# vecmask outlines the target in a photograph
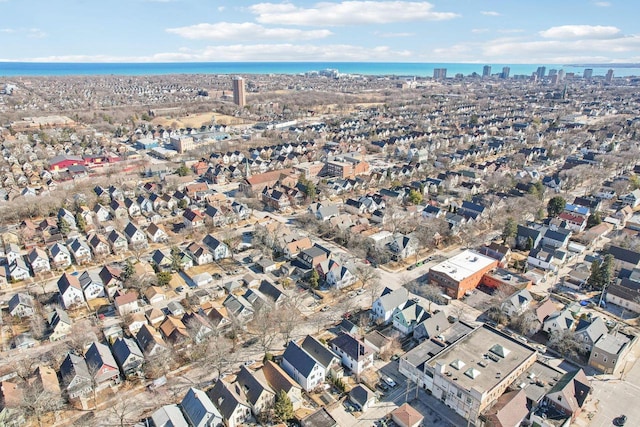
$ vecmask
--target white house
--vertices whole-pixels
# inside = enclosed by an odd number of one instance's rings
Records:
[[[347,333],[343,333],[330,341],[329,343],[332,350],[341,357],[342,365],[357,375],[361,374],[364,370],[373,365],[374,354],[374,350],[362,341]]]
[[[203,243],[210,249],[213,255],[214,260],[218,260],[230,257],[231,255],[231,251],[227,245],[209,234],[203,239]]]
[[[77,275],[67,274],[69,273],[63,273],[57,283],[63,306],[68,309],[85,303],[83,290]]]
[[[390,321],[395,310],[403,308],[407,302],[409,294],[407,288],[401,287],[393,291],[388,288],[384,289],[381,295],[372,305],[372,313],[371,315],[374,321],[379,321],[387,324]]]

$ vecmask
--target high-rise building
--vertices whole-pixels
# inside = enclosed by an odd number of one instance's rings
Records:
[[[557,69],[550,69],[548,75],[550,77],[556,75],[557,75],[558,71]]]
[[[565,78],[565,71],[562,69],[560,69],[557,74],[558,78],[557,82],[562,82]]]
[[[545,75],[546,71],[546,67],[544,66],[540,66],[539,68],[538,66],[536,73],[538,77],[538,79],[542,79]]]
[[[508,79],[509,77],[510,71],[510,67],[503,67],[501,75],[502,80],[503,79]]]
[[[614,73],[614,71],[613,69],[609,69],[605,77],[605,81],[609,83],[612,82],[613,77]]]
[[[447,68],[434,68],[433,73],[433,79],[435,80],[446,79]]]
[[[583,73],[583,79],[591,79],[593,75],[593,69],[591,68],[586,68]]]
[[[241,77],[237,76],[233,78],[233,99],[235,104],[242,108],[245,106],[245,92],[244,79]]]
[[[489,65],[485,65],[483,68],[483,72],[482,76],[485,77],[490,77],[491,75],[491,66]]]

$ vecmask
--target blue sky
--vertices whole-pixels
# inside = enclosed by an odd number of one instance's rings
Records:
[[[529,63],[640,62],[640,0],[530,0],[330,1],[292,0],[281,2],[240,0],[0,0],[0,61],[86,62],[263,61],[335,61]]]

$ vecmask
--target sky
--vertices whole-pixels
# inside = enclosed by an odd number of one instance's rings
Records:
[[[331,1],[292,0],[280,2],[241,0],[0,0],[0,61],[77,62],[211,62],[260,61],[375,62],[448,62],[530,64],[540,63],[563,64],[629,62],[640,63],[640,0],[487,0],[371,1],[367,0]]]

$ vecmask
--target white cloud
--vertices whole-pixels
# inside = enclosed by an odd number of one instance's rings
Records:
[[[525,31],[522,29],[501,29],[497,30],[498,33],[507,34],[519,33],[523,33]]]
[[[435,57],[441,62],[472,62],[515,63],[549,63],[562,64],[582,62],[612,62],[616,60],[623,62],[634,62],[640,51],[640,36],[628,36],[613,39],[559,40],[528,40],[521,38],[500,38],[486,41],[463,43],[434,50]]]
[[[267,28],[261,25],[249,22],[241,23],[237,23],[220,22],[213,24],[203,23],[190,26],[166,29],[166,31],[188,39],[225,40],[293,40],[307,40],[325,38],[333,34],[328,30],[319,30],[305,31],[297,29],[277,28]]]
[[[593,3],[595,4],[593,5],[600,7],[607,7],[611,6],[611,3],[606,1],[598,1]]]
[[[492,11],[481,11],[481,14],[487,16],[500,16],[502,15],[498,12]]]
[[[0,59],[0,61],[53,62],[197,62],[220,61],[224,62],[243,61],[288,61],[305,62],[328,61],[344,62],[355,61],[394,61],[405,62],[414,58],[414,52],[407,50],[395,50],[387,46],[379,46],[371,48],[344,44],[323,46],[306,44],[260,44],[250,45],[236,44],[238,45],[210,46],[200,50],[181,49],[180,52],[167,52],[141,57],[126,57],[103,55],[89,55],[55,56],[16,59],[10,60]]]
[[[30,38],[42,38],[47,37],[48,34],[42,30],[38,28],[4,28],[0,29],[0,33],[11,34],[23,35]]]
[[[0,32],[3,33],[15,33],[16,31],[15,29],[7,28],[2,28],[4,29],[0,29]],[[1,3],[2,0],[0,0]]]
[[[338,3],[320,2],[309,8],[298,7],[290,3],[260,3],[252,6],[248,9],[257,16],[257,21],[262,23],[286,25],[305,25],[309,26],[330,25],[381,24],[398,22],[450,20],[460,15],[454,13],[433,11],[433,5],[427,2],[393,1],[345,1]]]
[[[485,33],[489,31],[489,29],[487,28],[475,28],[470,31],[473,33]]]
[[[217,8],[218,12],[222,12],[226,9],[225,6],[220,6]]]
[[[541,37],[557,39],[569,38],[596,39],[603,39],[617,37],[620,35],[620,31],[617,27],[611,26],[572,25],[565,25],[563,26],[552,27],[539,33]]]

